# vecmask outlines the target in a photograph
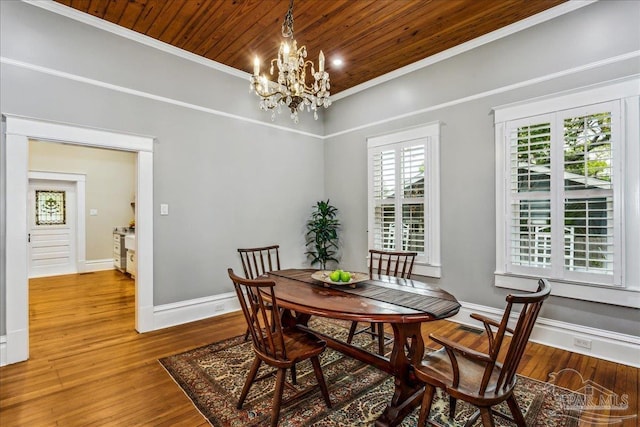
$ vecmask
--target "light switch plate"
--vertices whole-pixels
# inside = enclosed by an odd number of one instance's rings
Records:
[[[169,208],[168,204],[160,204],[160,215],[168,215],[169,213]]]
[[[90,209],[89,214],[91,216],[97,216],[98,214],[98,210],[96,209]]]

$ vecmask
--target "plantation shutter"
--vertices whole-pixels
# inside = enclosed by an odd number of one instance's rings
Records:
[[[405,251],[414,251],[420,253],[425,253],[425,144],[420,144],[401,148],[400,175],[401,178],[399,192],[402,196],[401,202],[402,210],[401,227],[403,231],[401,249]]]
[[[385,250],[395,250],[395,192],[396,188],[395,184],[396,178],[396,152],[393,148],[389,150],[376,150],[373,154],[373,189],[374,211],[374,225],[373,234],[374,248]]]
[[[421,141],[396,146],[392,148],[379,148],[372,150],[372,187],[374,207],[373,236],[373,244],[375,249],[415,251],[424,256],[425,248],[425,142]]]
[[[509,170],[510,181],[509,202],[510,210],[509,238],[510,260],[512,265],[540,268],[551,268],[551,234],[552,230],[551,217],[551,122],[548,117],[539,117],[530,124],[520,125],[516,123],[509,128],[510,154]]]
[[[577,116],[569,113],[561,114],[563,130],[563,181],[562,190],[564,229],[564,270],[571,271],[612,275],[614,266],[614,199],[612,179],[612,135],[611,131],[612,117],[611,110]]]
[[[548,277],[605,284],[615,284],[614,273],[620,258],[620,214],[616,202],[614,150],[617,135],[615,120],[617,108],[613,102],[507,122],[506,137],[508,144],[508,181],[506,239],[507,270],[514,273],[539,274]]]

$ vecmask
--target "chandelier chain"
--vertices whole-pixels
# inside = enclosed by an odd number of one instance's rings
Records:
[[[294,39],[294,29],[293,8],[293,4],[294,0],[290,0],[290,4],[287,12],[284,19],[282,27],[282,33],[283,37]]]

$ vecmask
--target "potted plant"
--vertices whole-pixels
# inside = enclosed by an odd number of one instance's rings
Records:
[[[338,248],[338,231],[340,224],[337,218],[338,209],[330,204],[329,200],[325,201],[318,201],[310,218],[307,222],[306,245],[308,249],[306,253],[311,260],[311,266],[319,263],[322,270],[325,270],[327,262],[332,261],[338,262],[336,256]]]

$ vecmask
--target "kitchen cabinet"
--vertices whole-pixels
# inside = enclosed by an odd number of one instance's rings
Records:
[[[136,239],[134,234],[130,234],[125,237],[125,244],[127,262],[126,265],[126,272],[130,274],[133,277],[135,277],[137,269],[136,254]]]
[[[127,264],[127,257],[125,245],[125,234],[118,231],[114,231],[113,236],[113,249],[114,267],[122,272],[126,272]]]

